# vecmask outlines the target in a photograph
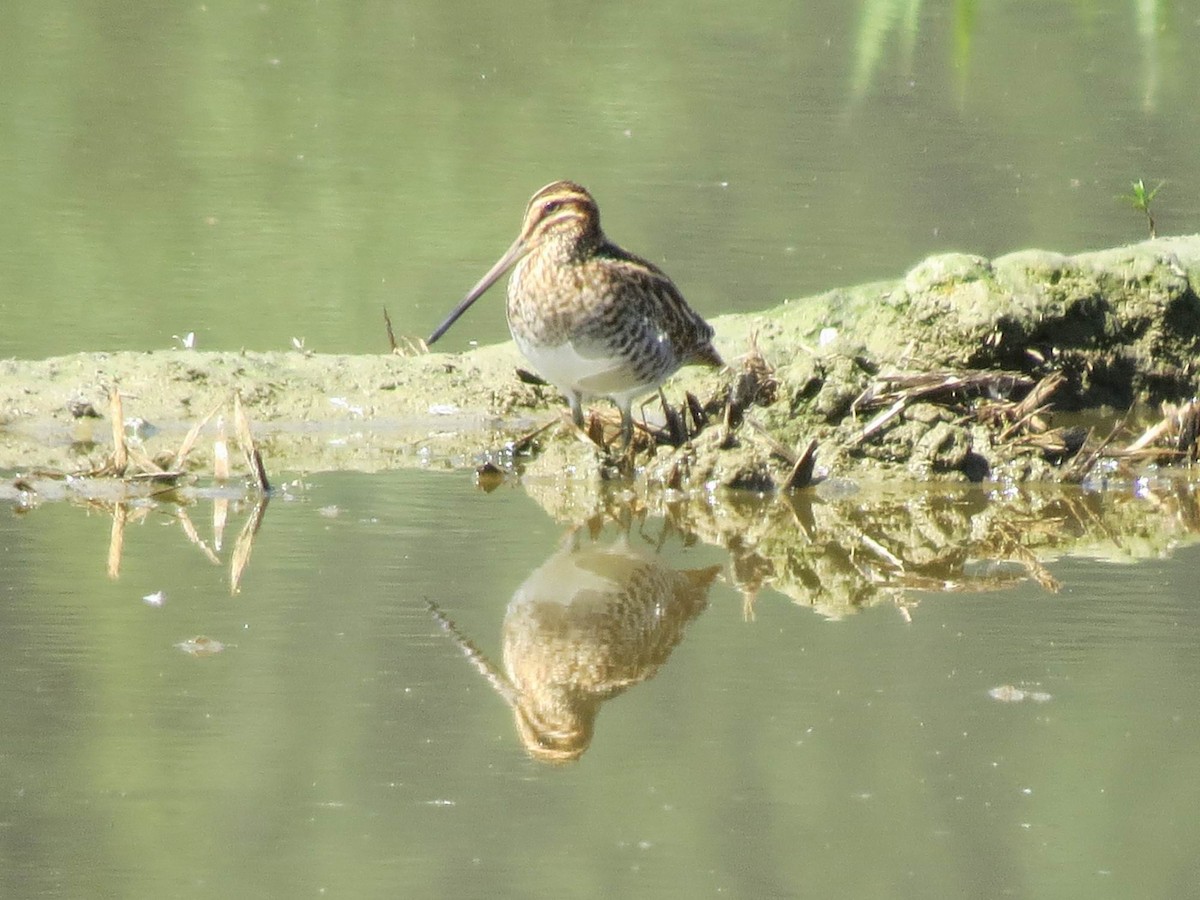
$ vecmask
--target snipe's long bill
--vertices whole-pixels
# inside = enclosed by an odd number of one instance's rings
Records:
[[[592,397],[611,397],[621,412],[622,441],[627,445],[632,437],[632,402],[656,389],[683,365],[723,366],[723,361],[712,343],[713,328],[690,308],[672,281],[660,268],[610,242],[601,231],[598,206],[588,190],[570,181],[557,181],[537,191],[529,202],[518,238],[427,339],[433,345],[508,269],[515,267],[508,286],[507,321],[515,343],[538,372],[567,396],[576,425],[583,427],[583,400]]]

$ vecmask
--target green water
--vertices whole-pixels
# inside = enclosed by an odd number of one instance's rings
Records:
[[[1188,897],[1200,880],[1200,718],[1194,497],[1116,490],[1150,525],[1125,530],[1101,516],[1114,499],[1071,497],[1079,517],[1018,520],[1010,538],[1095,527],[1095,543],[1029,572],[1062,585],[1050,594],[1019,567],[974,580],[931,568],[948,593],[889,588],[889,568],[813,513],[796,512],[795,544],[824,548],[829,577],[774,583],[750,554],[675,528],[657,517],[574,535],[583,551],[648,554],[658,576],[719,565],[721,573],[649,666],[601,707],[579,761],[550,766],[528,753],[503,690],[503,636],[511,598],[562,559],[566,530],[518,487],[481,494],[466,475],[312,475],[273,498],[255,534],[236,503],[218,543],[210,498],[188,508],[201,548],[170,505],[129,506],[119,529],[105,503],[50,503],[0,514],[0,897]],[[1200,22],[1188,4],[1164,2],[671,4],[7,2],[0,13],[0,357],[168,347],[192,331],[199,347],[383,352],[385,305],[400,333],[424,335],[513,239],[527,195],[555,177],[577,178],[597,194],[610,236],[665,267],[704,315],[759,309],[787,297],[901,273],[923,255],[952,248],[993,255],[1032,245],[1071,252],[1141,239],[1147,225],[1119,196],[1135,178],[1167,182],[1155,203],[1160,234],[1197,229],[1200,70],[1191,62]],[[1004,493],[957,500],[955,517],[856,523],[899,553],[906,538],[972,546]],[[455,326],[448,349],[507,337],[495,296]],[[868,609],[830,622],[828,596],[847,590]],[[203,635],[224,650],[197,658],[178,646]],[[251,549],[234,595],[229,567]],[[751,611],[739,587],[764,579]],[[439,607],[474,657],[428,611]],[[1174,521],[1180,546],[1154,539]]]
[[[834,622],[766,587],[747,621],[722,548],[683,539],[657,518],[577,536],[582,550],[629,545],[668,570],[724,567],[658,673],[602,704],[590,745],[575,764],[544,764],[524,752],[510,710],[426,609],[431,599],[479,651],[497,662],[509,599],[561,549],[564,530],[519,489],[483,495],[463,476],[318,475],[269,503],[237,596],[229,594],[228,560],[249,510],[231,510],[218,567],[207,561],[165,506],[126,526],[119,577],[105,577],[112,520],[101,510],[59,503],[0,519],[0,860],[0,895],[7,897],[788,896],[1190,896],[1197,878],[1200,722],[1195,708],[1200,612],[1195,590],[1196,546],[1138,565],[1066,560],[1049,566],[1063,590],[1050,595],[1029,580],[1010,590],[963,594],[905,593],[906,614],[890,602]],[[195,658],[175,646],[200,634],[225,645],[222,653]],[[211,501],[189,510],[200,538],[212,545]],[[987,692],[1012,684],[1049,699],[1001,702]],[[1127,538],[1096,550],[1122,556]],[[161,590],[161,607],[142,600]]]
[[[526,199],[539,185],[568,176],[593,189],[612,237],[664,266],[703,314],[757,309],[818,290],[898,275],[929,253],[952,248],[993,255],[1033,245],[1070,252],[1128,242],[1146,234],[1138,215],[1117,199],[1132,179],[1167,180],[1157,219],[1164,234],[1197,228],[1196,147],[1200,145],[1200,74],[1189,60],[1200,26],[1186,2],[921,3],[917,0],[687,5],[337,2],[228,3],[8,2],[0,12],[0,199],[0,356],[38,357],[86,349],[153,349],[194,331],[199,349],[288,349],[294,337],[318,352],[386,351],[381,309],[386,305],[399,332],[424,336],[514,238]],[[454,346],[506,337],[499,302],[474,310],[451,337]]]

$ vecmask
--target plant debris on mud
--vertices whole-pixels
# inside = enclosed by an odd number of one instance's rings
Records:
[[[137,449],[151,459],[190,440],[196,448],[151,469],[134,459],[147,478],[168,480],[189,467],[211,466],[217,443],[195,439],[216,429],[204,414],[235,394],[256,423],[259,453],[278,471],[486,466],[484,486],[514,473],[557,480],[642,479],[669,492],[721,486],[764,492],[798,489],[830,475],[854,479],[1072,481],[1195,460],[1200,417],[1196,401],[1200,344],[1200,236],[1164,238],[1076,257],[1028,250],[991,260],[959,253],[930,257],[897,281],[828,292],[758,313],[715,318],[718,345],[731,366],[719,372],[684,369],[642,407],[634,440],[628,448],[615,447],[616,419],[607,401],[592,402],[584,434],[563,423],[561,396],[536,378],[518,374],[523,362],[510,343],[457,354],[428,354],[412,341],[408,352],[353,356],[294,353],[203,353],[188,349],[156,353],[96,353],[36,361],[0,360],[0,470],[85,472],[97,453],[119,453],[118,424],[107,403],[116,390],[126,399],[123,412],[149,424]]]

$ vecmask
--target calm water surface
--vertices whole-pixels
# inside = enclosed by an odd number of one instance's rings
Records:
[[[118,578],[106,577],[112,518],[104,508],[52,503],[0,520],[0,896],[33,896],[602,896],[1189,896],[1197,880],[1199,786],[1197,546],[1140,565],[1067,559],[1048,567],[1063,589],[1052,595],[1027,579],[1011,589],[959,594],[912,593],[834,622],[766,587],[747,620],[726,550],[681,535],[657,518],[571,534],[519,488],[479,493],[467,475],[316,475],[269,503],[237,596],[230,594],[227,566],[248,509],[232,510],[216,566],[187,537],[170,505],[126,524]],[[603,703],[578,761],[548,764],[526,750],[509,705],[480,669],[502,670],[502,634],[532,635],[514,596],[594,602],[606,579],[622,593],[625,613],[660,618],[659,645],[622,669],[632,686]],[[554,680],[528,643],[511,654],[531,691]],[[681,573],[721,566],[708,589],[660,588]],[[222,653],[193,657],[176,645],[200,634],[225,645]],[[188,516],[212,550],[211,501],[198,502]],[[1023,703],[988,695],[1004,685],[1029,692]],[[550,618],[538,630],[546,648],[561,637]],[[433,601],[459,637],[441,628],[426,604]],[[1119,558],[1129,548],[1110,544],[1095,550]],[[630,558],[654,577],[628,577]],[[142,599],[162,591],[161,607]]]
[[[536,188],[560,177],[576,178],[596,192],[611,236],[665,267],[703,315],[760,309],[789,297],[901,274],[929,253],[950,249],[994,255],[1033,245],[1071,252],[1144,238],[1145,223],[1118,197],[1135,178],[1169,182],[1156,203],[1163,233],[1196,231],[1200,217],[1196,147],[1200,145],[1200,70],[1191,62],[1200,22],[1191,3],[1109,0],[1015,3],[823,2],[625,5],[451,2],[170,3],[7,0],[0,12],[0,200],[0,356],[34,357],[92,349],[154,349],[194,331],[199,349],[289,349],[295,337],[317,351],[386,351],[381,309],[386,305],[399,332],[424,336],[514,238],[525,202]],[[457,326],[447,349],[508,336],[495,297]]]
[[[1066,557],[1033,574],[1062,583],[1056,594],[1003,568],[956,594],[904,592],[833,622],[831,593],[882,599],[880,560],[818,523],[801,531],[825,550],[830,574],[744,597],[763,570],[657,518],[569,533],[520,488],[480,494],[464,474],[316,475],[271,502],[252,544],[238,539],[252,511],[234,508],[217,548],[207,498],[188,513],[208,552],[189,540],[176,507],[130,508],[119,530],[105,504],[50,503],[0,517],[0,897],[699,897],[1186,897],[1200,884],[1197,547],[1135,554],[1170,518],[1151,495],[1126,507],[1159,515],[1153,528],[1122,529],[1099,516],[1110,500],[1071,501],[1098,525],[1093,558]],[[585,3],[147,3],[8,0],[0,11],[0,357],[168,347],[192,331],[198,347],[382,352],[384,305],[401,333],[424,335],[512,240],[529,193],[557,177],[580,179],[596,192],[611,236],[665,267],[704,315],[763,308],[786,297],[899,274],[928,253],[951,249],[996,254],[1032,245],[1071,252],[1141,239],[1146,225],[1118,198],[1135,178],[1168,181],[1156,203],[1162,233],[1196,231],[1200,19],[1187,3],[774,3],[638,6]],[[457,325],[448,349],[507,337],[496,296]],[[940,537],[967,542],[1000,499],[974,495]],[[895,550],[929,535],[881,516]],[[1051,517],[1024,521],[1015,537],[1068,527]],[[230,594],[230,561],[250,548],[239,594]],[[202,635],[225,649],[203,657],[179,648]]]

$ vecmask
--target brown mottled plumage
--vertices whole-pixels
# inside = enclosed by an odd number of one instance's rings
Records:
[[[654,676],[683,636],[686,626],[707,607],[707,592],[720,566],[678,572],[658,558],[633,548],[625,535],[611,545],[580,548],[569,542],[529,576],[510,600],[503,624],[503,670],[496,667],[431,603],[431,609],[443,628],[453,636],[463,652],[512,708],[521,742],[532,757],[549,762],[565,762],[579,758],[592,741],[595,719],[603,702]]]
[[[655,265],[620,248],[605,237],[600,226],[598,205],[586,189],[570,181],[557,181],[539,190],[530,200],[519,237],[427,340],[432,345],[490,286],[515,264],[508,288],[507,318],[514,341],[537,370],[567,396],[576,425],[583,427],[582,402],[589,396],[611,397],[621,411],[623,440],[627,445],[632,435],[632,401],[656,389],[682,365],[724,365],[712,342],[713,328],[691,309],[669,277]]]

